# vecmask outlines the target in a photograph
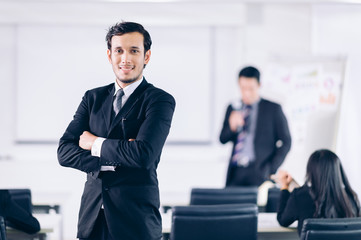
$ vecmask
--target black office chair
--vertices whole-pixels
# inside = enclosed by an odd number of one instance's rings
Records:
[[[280,188],[274,187],[268,189],[268,193],[267,202],[265,208],[265,212],[277,212],[278,210],[278,206],[280,198]]]
[[[191,193],[190,205],[208,205],[223,204],[250,203],[257,204],[257,199],[258,189],[255,185],[255,187],[235,187],[219,189],[211,188],[192,188]]]
[[[4,218],[1,216],[0,217],[0,240],[6,240],[6,231]]]
[[[301,240],[361,240],[361,218],[343,218],[319,219],[313,218],[315,219],[307,219],[304,221],[301,233]]]
[[[172,240],[253,240],[257,240],[257,219],[258,209],[255,204],[227,204],[225,205],[203,205],[177,206],[172,208],[172,224],[170,238]]]
[[[33,211],[31,192],[30,189],[8,189],[9,193],[13,201],[17,203],[20,206],[26,211],[29,213],[32,213]]]
[[[8,191],[10,195],[12,200],[19,206],[27,212],[31,214],[32,214],[32,206],[31,193],[30,189],[8,189]],[[14,228],[18,228],[10,221],[7,221],[7,226]]]
[[[31,191],[28,189],[1,189],[1,195],[3,199],[3,203],[6,207],[6,213],[5,220],[6,226],[31,234],[38,232],[40,230],[40,226],[38,220],[32,216],[32,212]]]

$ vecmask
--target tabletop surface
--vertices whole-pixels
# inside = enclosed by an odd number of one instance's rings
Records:
[[[280,226],[278,222],[277,221],[277,213],[266,213],[260,212],[262,213],[258,213],[258,232],[293,232],[297,231],[297,222],[294,222],[291,226],[287,228]],[[168,213],[163,213],[162,216],[163,233],[169,233],[171,230],[171,223],[172,213],[170,210],[166,212]]]

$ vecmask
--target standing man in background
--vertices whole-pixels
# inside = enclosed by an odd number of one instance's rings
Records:
[[[230,141],[234,143],[228,169],[226,183],[226,187],[233,186],[259,186],[273,174],[275,173],[284,160],[291,146],[291,138],[286,118],[279,104],[260,98],[259,92],[260,86],[260,72],[255,68],[251,66],[242,69],[239,74],[239,84],[241,95],[241,101],[228,106],[220,136],[220,142],[224,144]]]
[[[143,76],[143,70],[150,60],[152,43],[150,35],[140,24],[131,22],[122,22],[111,27],[108,32],[106,38],[108,48],[107,55],[115,76],[115,82],[86,92],[73,118],[60,141],[58,149],[58,160],[62,166],[74,168],[87,173],[87,177],[81,202],[78,225],[78,238],[89,240],[138,240],[142,239],[157,240],[162,239],[162,227],[159,209],[160,205],[158,183],[156,170],[159,162],[162,149],[168,135],[175,106],[175,100],[171,95],[147,82]]]

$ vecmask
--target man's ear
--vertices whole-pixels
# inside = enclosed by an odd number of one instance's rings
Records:
[[[148,63],[150,59],[151,54],[151,50],[149,49],[145,54],[145,59],[144,63],[147,64],[148,64]]]
[[[107,49],[107,55],[109,63],[112,63],[111,56],[111,50]]]

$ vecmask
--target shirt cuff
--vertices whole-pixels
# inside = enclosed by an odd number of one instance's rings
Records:
[[[94,142],[91,149],[91,155],[93,156],[100,157],[101,155],[101,148],[103,143],[106,139],[107,138],[98,137]]]

